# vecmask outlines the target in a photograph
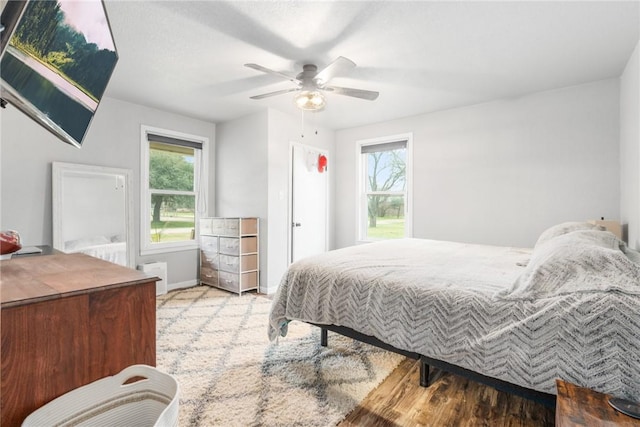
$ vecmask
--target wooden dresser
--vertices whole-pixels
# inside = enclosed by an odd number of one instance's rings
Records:
[[[0,426],[5,427],[19,426],[30,413],[58,396],[103,377],[115,374],[127,366],[140,363],[155,366],[156,360],[155,319],[155,278],[140,272],[81,254],[56,254],[43,256],[22,257],[0,262],[0,332],[1,338],[0,351],[1,365]]]

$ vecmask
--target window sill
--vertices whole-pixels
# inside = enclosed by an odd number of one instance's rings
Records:
[[[156,247],[141,249],[140,252],[140,256],[154,255],[168,253],[178,252],[183,251],[198,250],[199,248],[198,243],[191,243],[187,244],[175,245],[168,246]]]

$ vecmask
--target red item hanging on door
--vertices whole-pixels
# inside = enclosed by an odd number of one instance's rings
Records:
[[[318,157],[318,172],[322,173],[322,172],[326,171],[327,165],[327,157],[321,154]]]

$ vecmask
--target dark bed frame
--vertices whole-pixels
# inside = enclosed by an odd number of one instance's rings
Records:
[[[367,344],[400,354],[409,358],[420,361],[420,385],[427,388],[429,384],[429,370],[431,366],[450,373],[464,377],[476,382],[493,387],[498,390],[522,397],[536,402],[550,408],[555,408],[556,402],[556,396],[553,394],[546,393],[524,387],[498,379],[486,376],[470,370],[445,362],[412,352],[399,349],[382,341],[375,337],[363,334],[352,329],[346,327],[331,325],[323,325],[311,323],[321,329],[321,345],[326,347],[328,344],[328,330]]]

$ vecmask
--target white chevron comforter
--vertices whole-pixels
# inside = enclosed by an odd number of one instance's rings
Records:
[[[536,282],[539,277],[555,277],[554,267],[540,270],[539,250],[511,248],[416,239],[405,239],[349,247],[305,259],[292,264],[283,278],[271,308],[269,334],[271,339],[286,335],[288,321],[295,320],[348,327],[361,333],[373,336],[398,348],[417,353],[532,389],[555,394],[555,379],[558,378],[614,395],[640,400],[640,282],[637,264],[633,263],[617,248],[610,249],[615,259],[620,253],[628,262],[617,260],[632,270],[627,275],[609,272],[603,276],[597,272],[610,267],[591,259],[581,262],[571,259],[558,261],[565,274],[588,278],[599,286],[580,283],[557,292]]]

